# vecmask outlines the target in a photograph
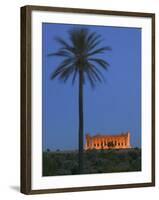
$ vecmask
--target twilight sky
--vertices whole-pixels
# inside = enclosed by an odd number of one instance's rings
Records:
[[[137,28],[114,27],[100,26],[86,26],[81,26],[82,27],[87,27],[90,31],[94,31],[101,35],[103,40],[102,46],[111,46],[112,50],[99,56],[111,64],[108,71],[102,71],[106,79],[106,83],[98,84],[93,91],[88,82],[84,88],[84,133],[90,133],[92,136],[98,133],[105,134],[119,134],[122,132],[130,131],[131,135],[131,145],[135,147],[137,146],[141,146],[141,29]],[[43,149],[48,148],[52,150],[60,149],[63,150],[78,149],[78,79],[74,85],[69,81],[65,83],[61,82],[57,79],[51,80],[50,77],[52,71],[56,69],[62,58],[56,57],[51,57],[47,56],[49,53],[56,52],[60,46],[54,39],[58,36],[68,41],[68,31],[73,28],[80,26],[80,25],[74,25],[43,23],[42,27],[43,57],[42,55],[43,63],[42,69],[43,71],[43,83],[42,81],[43,91],[43,120]]]

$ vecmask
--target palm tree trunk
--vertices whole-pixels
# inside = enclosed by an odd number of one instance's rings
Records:
[[[81,174],[83,171],[83,131],[84,127],[83,118],[83,72],[81,69],[79,72],[79,173]]]

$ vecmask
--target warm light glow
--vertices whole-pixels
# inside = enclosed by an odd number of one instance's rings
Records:
[[[107,149],[123,149],[132,148],[130,144],[130,132],[126,132],[128,133],[122,133],[118,135],[103,135],[99,134],[94,136],[90,136],[90,134],[86,134],[86,139],[85,150],[98,149],[96,150]]]

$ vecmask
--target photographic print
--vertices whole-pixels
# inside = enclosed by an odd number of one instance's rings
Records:
[[[43,116],[43,176],[99,173],[137,171],[141,171],[141,86],[141,28],[97,26],[92,26],[43,23]]]
[[[151,13],[95,10],[87,9],[59,8],[39,6],[23,6],[21,10],[21,192],[25,194],[33,194],[59,192],[68,192],[98,190],[137,187],[155,186],[155,15]]]

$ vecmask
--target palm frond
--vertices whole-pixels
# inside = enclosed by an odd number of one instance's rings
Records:
[[[102,82],[102,80],[100,76],[94,69],[95,68],[89,68],[89,73],[90,71],[91,76],[93,76],[94,81],[97,82],[97,81]]]
[[[69,44],[64,40],[62,38],[56,37],[55,39],[61,46],[61,50],[64,50],[70,52],[70,53],[74,53],[74,51],[75,49]]]
[[[90,58],[89,60],[99,65],[103,68],[107,70],[109,65],[109,63],[102,59],[98,58]]]
[[[94,70],[94,74],[95,72],[99,78],[100,76],[100,82],[104,81],[105,83],[105,77],[104,77],[102,72],[94,65],[90,63],[89,62],[89,67],[93,72]]]
[[[85,74],[87,75],[89,81],[92,88],[93,90],[95,87],[95,81],[93,76],[91,76],[91,75],[88,70]]]
[[[66,48],[71,48],[71,47],[66,41],[59,37],[56,37],[55,40],[60,44],[62,44],[60,45]]]
[[[95,40],[93,39],[100,36],[95,33],[97,32],[93,32],[91,33],[90,33],[87,39],[88,44],[91,44],[92,42],[92,40]]]
[[[91,52],[87,55],[88,57],[96,54],[100,54],[106,51],[112,50],[111,49],[111,47],[107,46],[108,47],[103,47],[98,49]]]
[[[95,41],[88,46],[88,53],[90,53],[90,51],[91,51],[99,45],[102,41],[101,38],[99,41],[99,39]]]
[[[50,77],[52,79],[53,79],[59,75],[61,74],[59,73],[61,73],[66,69],[69,67],[70,63],[74,62],[73,61],[73,59],[71,58],[70,58],[63,60],[63,61],[52,73]]]
[[[87,41],[88,51],[93,50],[102,40],[101,41],[101,36],[96,34],[94,31],[93,33],[89,35]]]
[[[73,74],[72,80],[72,84],[74,84],[78,71],[78,68],[76,67]]]
[[[60,73],[59,78],[60,79],[65,82],[67,81],[67,80],[70,76],[74,70],[74,65],[70,65],[70,66],[66,68],[63,72]]]
[[[71,57],[71,54],[68,52],[64,50],[60,50],[57,52],[53,53],[49,53],[48,56],[56,56],[67,57]]]

